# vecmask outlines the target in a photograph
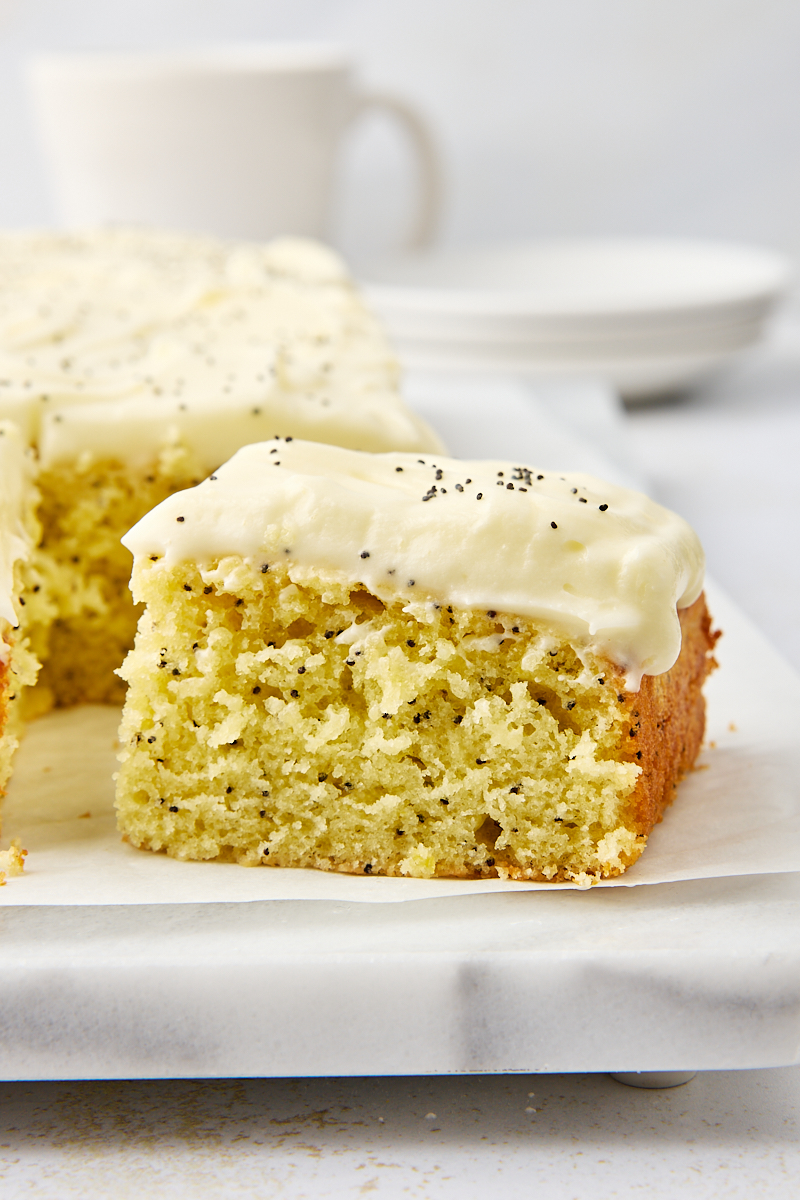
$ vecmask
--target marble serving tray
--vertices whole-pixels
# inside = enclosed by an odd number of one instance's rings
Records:
[[[800,1059],[800,875],[773,875],[574,893],[497,894],[377,906],[317,901],[4,909],[0,914],[4,964],[0,977],[0,1079],[23,1079],[379,1075],[465,1072],[678,1071],[787,1065]]]
[[[488,880],[450,896],[433,881],[419,881],[427,891],[380,895],[381,880],[322,877],[330,893],[308,891],[307,872],[202,868],[234,883],[200,887],[169,882],[201,868],[131,851],[113,835],[107,774],[113,767],[113,722],[102,729],[102,748],[81,743],[82,753],[103,753],[105,776],[91,794],[52,782],[31,847],[30,873],[0,889],[3,968],[0,974],[0,1079],[351,1075],[521,1071],[678,1071],[787,1065],[800,1060],[800,681],[729,601],[712,589],[711,606],[726,635],[720,647],[721,669],[709,682],[710,739],[701,770],[691,776],[637,868],[615,885],[588,891],[521,888],[487,894]],[[116,896],[94,884],[88,851],[94,841],[110,856],[106,884],[122,881]],[[10,804],[5,818],[9,834],[22,810]],[[283,876],[278,892],[246,894]],[[46,878],[67,861],[54,893]],[[38,769],[51,779],[54,765],[42,757]],[[687,866],[686,834],[695,847]]]

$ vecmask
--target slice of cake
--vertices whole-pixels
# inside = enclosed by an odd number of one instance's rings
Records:
[[[182,857],[372,873],[587,881],[618,874],[636,860],[700,747],[704,724],[702,688],[714,640],[702,595],[703,554],[695,535],[682,519],[635,493],[583,475],[560,475],[513,463],[461,462],[435,455],[365,454],[281,438],[244,448],[200,486],[166,499],[123,539],[134,555],[133,594],[146,605],[134,648],[120,672],[130,686],[122,723],[117,802],[121,830],[132,844]]]
[[[25,699],[28,714],[59,704],[121,700],[123,689],[114,672],[133,640],[136,618],[129,594],[130,556],[118,539],[137,519],[167,495],[200,480],[243,444],[279,434],[370,450],[429,450],[440,446],[435,436],[404,404],[398,391],[398,367],[379,327],[358,296],[337,257],[321,247],[301,241],[284,241],[261,247],[144,231],[109,230],[82,234],[7,234],[0,236],[0,416],[13,420],[37,452],[40,538],[34,557],[39,603],[27,637],[42,665],[36,692]]]

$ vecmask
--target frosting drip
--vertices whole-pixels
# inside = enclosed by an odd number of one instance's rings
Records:
[[[682,643],[677,609],[693,603],[703,587],[704,555],[698,539],[686,521],[642,495],[583,474],[560,474],[510,462],[452,460],[435,454],[366,454],[278,437],[269,442],[246,446],[198,487],[171,496],[140,521],[122,540],[136,557],[158,554],[169,564],[179,561],[207,562],[233,553],[259,563],[280,561],[295,567],[340,572],[380,595],[399,591],[413,600],[431,600],[531,617],[610,658],[624,670],[629,688],[638,689],[642,674],[661,674],[675,663]]]

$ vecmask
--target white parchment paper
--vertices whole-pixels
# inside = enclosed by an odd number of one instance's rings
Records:
[[[277,899],[389,902],[499,891],[571,889],[572,885],[509,883],[498,880],[475,881],[395,879],[265,867],[247,868],[221,863],[187,863],[132,849],[119,838],[112,808],[118,712],[109,708],[85,707],[50,715],[32,724],[17,757],[15,774],[4,807],[4,836],[19,837],[29,853],[25,872],[0,889],[1,905],[97,905],[255,901]],[[726,631],[719,648],[720,669],[709,681],[708,745],[697,769],[683,782],[676,801],[652,836],[642,859],[622,877],[596,886],[624,887],[725,876],[800,871],[800,680],[717,588],[709,588],[709,601],[717,623]]]

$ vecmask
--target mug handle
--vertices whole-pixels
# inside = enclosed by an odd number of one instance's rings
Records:
[[[405,130],[417,158],[419,175],[419,186],[417,206],[404,249],[409,251],[422,249],[431,243],[437,230],[441,214],[443,192],[441,162],[433,136],[427,123],[413,107],[404,101],[390,94],[377,91],[366,91],[355,95],[350,120],[354,120],[364,112],[375,109],[386,112],[398,120]]]

